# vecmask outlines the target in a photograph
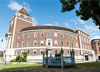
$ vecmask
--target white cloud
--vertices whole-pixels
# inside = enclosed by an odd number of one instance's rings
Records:
[[[49,16],[49,18],[53,19],[55,17],[53,16]]]
[[[92,32],[93,31],[94,32],[98,30],[98,28],[91,25],[85,25],[84,27],[85,31]]]
[[[69,24],[68,23],[64,23],[65,26],[69,28],[70,28]]]
[[[95,36],[91,39],[100,39],[100,36]]]
[[[79,23],[75,20],[73,19],[72,19],[70,21],[74,22],[75,25]]]
[[[43,25],[49,26],[53,26],[53,24],[45,24]]]
[[[86,21],[79,19],[76,20],[81,24],[85,24],[86,22]]]
[[[29,4],[28,4],[24,2],[23,4],[19,4],[18,2],[12,1],[8,4],[8,7],[12,10],[17,10],[17,11],[21,9],[22,7],[23,9],[23,5],[24,7],[28,12],[32,11]]]

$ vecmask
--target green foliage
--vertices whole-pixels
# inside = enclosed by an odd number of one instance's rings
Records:
[[[70,11],[74,9],[75,9],[75,5],[78,4],[79,4],[79,11],[77,8],[76,13],[76,15],[79,16],[81,17],[79,18],[85,21],[90,19],[91,17],[93,21],[98,27],[99,25],[99,30],[100,28],[100,0],[60,0],[60,1],[62,4],[62,12]]]
[[[11,59],[11,62],[27,62],[27,52],[25,52],[24,51],[23,56],[19,56],[21,55],[16,56],[16,59],[15,57],[12,61]]]
[[[24,52],[23,56],[24,58],[24,62],[27,62],[27,52]]]
[[[24,58],[22,56],[18,55],[16,58],[16,62],[24,62]]]
[[[14,58],[10,61],[12,62],[16,62],[16,58]]]

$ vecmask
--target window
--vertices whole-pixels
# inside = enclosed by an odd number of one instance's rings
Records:
[[[21,55],[25,54],[24,53],[24,50],[21,50]]]
[[[31,38],[31,34],[29,32],[28,37],[29,38]]]
[[[37,51],[35,50],[33,50],[33,55],[37,55]]]
[[[19,50],[16,50],[16,56],[19,55]]]
[[[61,41],[61,46],[64,46],[64,41]]]
[[[58,52],[58,50],[55,50],[55,56]]]
[[[40,50],[40,54],[42,55],[44,51],[42,50]]]
[[[21,37],[20,33],[18,36],[18,39],[22,38]]]
[[[24,18],[27,19],[27,16],[25,15],[24,14]]]
[[[32,42],[28,41],[27,42],[27,46],[30,46],[30,43]]]
[[[72,47],[74,47],[74,42],[72,42]]]
[[[20,45],[19,41],[18,43],[17,41],[17,47],[21,46]]]
[[[78,47],[78,43],[76,43],[76,47]]]
[[[71,39],[73,39],[73,34],[71,34]]]
[[[67,41],[67,47],[69,47],[69,41]]]
[[[63,38],[63,34],[61,34],[60,37]]]
[[[45,45],[44,44],[44,40],[41,40],[40,43],[41,46]]]
[[[48,46],[52,45],[51,44],[51,41],[49,39],[48,41]]]
[[[22,38],[25,38],[25,34],[24,33]]]
[[[69,34],[66,34],[66,38],[69,38]]]
[[[41,37],[44,37],[44,33],[41,33]]]
[[[75,39],[77,40],[77,35],[75,35]]]
[[[38,37],[38,34],[36,33],[34,33],[34,37]]]
[[[27,54],[29,55],[30,54],[30,50],[27,50]]]
[[[54,37],[57,37],[57,33],[54,33]]]
[[[100,48],[99,46],[99,50],[100,52]]]
[[[70,50],[68,48],[68,55],[70,55]]]
[[[23,40],[22,42],[22,47],[26,46],[25,45],[25,42]]]
[[[57,46],[58,45],[58,41],[56,40],[54,40],[54,46]]]
[[[100,45],[100,43],[97,44]]]
[[[51,37],[51,33],[49,31],[48,36],[49,37]]]
[[[37,46],[37,40],[34,40],[34,46]]]

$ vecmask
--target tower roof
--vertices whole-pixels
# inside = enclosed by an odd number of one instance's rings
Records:
[[[22,9],[17,12],[27,15],[28,17],[29,15],[25,9],[23,7]]]

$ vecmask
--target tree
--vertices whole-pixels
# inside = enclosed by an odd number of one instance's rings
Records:
[[[99,30],[100,28],[100,0],[60,0],[60,1],[62,4],[62,12],[70,11],[74,9],[75,9],[75,5],[78,4],[79,4],[79,10],[76,10],[76,15],[79,16],[81,17],[79,18],[85,21],[91,18],[92,18],[93,22],[98,26],[99,26]]]

